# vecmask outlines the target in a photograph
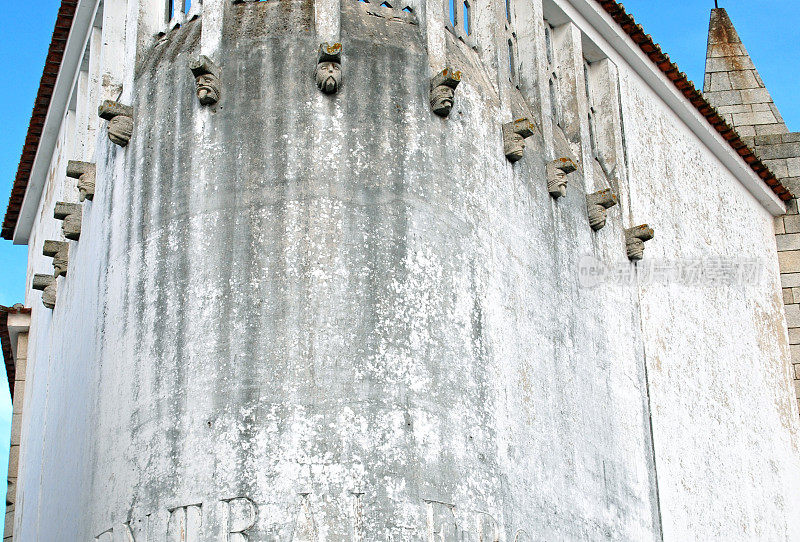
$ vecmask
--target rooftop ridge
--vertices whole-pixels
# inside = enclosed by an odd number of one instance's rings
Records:
[[[673,84],[728,143],[733,149],[770,188],[782,201],[789,201],[795,196],[785,187],[742,139],[734,128],[729,125],[717,110],[695,86],[653,39],[635,20],[633,16],[627,13],[623,5],[615,0],[595,0],[629,36]]]

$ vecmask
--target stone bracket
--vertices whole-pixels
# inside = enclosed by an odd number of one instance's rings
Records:
[[[575,163],[571,158],[563,157],[552,161],[547,164],[546,169],[548,191],[552,197],[557,199],[566,195],[566,189],[568,181],[567,176],[578,169]]]
[[[211,59],[204,55],[200,56],[189,62],[189,68],[195,78],[197,97],[202,105],[212,105],[218,102],[220,98],[221,92],[219,79],[221,75],[221,70]]]
[[[47,308],[52,309],[55,307],[57,291],[57,285],[55,276],[44,274],[36,274],[33,276],[32,287],[34,289],[43,291],[42,300],[43,305]]]
[[[68,265],[68,257],[69,243],[64,241],[45,240],[43,247],[43,256],[53,257],[54,276],[66,276]]]
[[[108,129],[108,135],[110,140],[117,145],[124,147],[128,144],[132,135],[133,125],[133,107],[129,106],[110,100],[106,100],[98,107],[98,115],[105,120],[109,120]]]
[[[82,203],[85,199],[93,200],[95,190],[96,168],[95,164],[87,162],[69,160],[67,167],[66,177],[78,179],[77,187],[79,192],[79,199]]]
[[[617,197],[612,189],[605,189],[587,195],[586,200],[588,216],[590,225],[593,230],[597,231],[601,229],[605,226],[607,217],[607,210],[618,203]]]
[[[513,163],[522,158],[525,146],[524,139],[534,134],[534,127],[528,118],[521,118],[511,122],[505,123],[502,127],[504,148],[504,152],[508,160]]]
[[[654,238],[654,230],[645,224],[625,229],[625,236],[627,255],[630,261],[638,261],[643,258],[644,242]]]
[[[317,86],[324,94],[335,94],[341,86],[342,82],[341,62],[342,44],[338,43],[330,44],[326,42],[321,44],[319,48],[315,73],[315,78]]]
[[[78,240],[80,236],[81,229],[82,209],[81,205],[77,203],[57,202],[54,209],[54,219],[63,220],[62,229],[64,234],[67,239]]]
[[[443,117],[447,117],[452,109],[454,98],[454,92],[461,80],[461,72],[453,70],[449,68],[446,68],[430,79],[430,104],[435,114]]]

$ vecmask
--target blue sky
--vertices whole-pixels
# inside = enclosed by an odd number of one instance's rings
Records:
[[[4,2],[4,31],[0,46],[0,115],[6,128],[0,132],[0,215],[4,214],[20,155],[60,1],[38,0],[34,2]],[[725,7],[790,129],[800,132],[800,102],[797,89],[800,53],[800,41],[794,33],[800,25],[800,4],[795,0],[779,0],[755,2],[751,0],[720,0],[720,7]],[[709,15],[714,0],[625,0],[625,6],[699,88],[702,87]],[[0,243],[0,305],[10,305],[24,300],[26,247],[16,246],[3,239]],[[0,473],[6,469],[10,411],[10,399],[7,392],[0,392]],[[6,490],[0,483],[0,496]]]

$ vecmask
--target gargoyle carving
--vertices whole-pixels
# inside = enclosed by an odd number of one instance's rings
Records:
[[[68,254],[69,242],[50,240],[45,240],[43,247],[43,255],[53,258],[54,277],[65,276],[66,277],[68,265]]]
[[[95,164],[87,162],[69,160],[67,167],[66,177],[78,179],[77,186],[79,193],[79,200],[82,202],[87,199],[92,201],[95,190],[96,169]]]
[[[605,226],[607,217],[607,210],[617,204],[617,197],[611,189],[604,189],[586,196],[589,222],[592,229],[596,231],[601,229]]]
[[[430,81],[430,103],[434,113],[442,117],[447,117],[451,111],[454,101],[454,92],[461,80],[461,72],[445,68],[444,70],[433,77]]]
[[[80,236],[81,228],[82,209],[81,205],[77,203],[57,202],[54,209],[54,219],[63,220],[62,228],[65,238],[73,240],[78,240]]]
[[[342,83],[341,58],[342,47],[341,43],[333,43],[335,44],[322,43],[320,46],[317,64],[315,72],[315,79],[318,87],[324,94],[332,94],[337,93]]]
[[[32,283],[32,288],[34,289],[43,291],[42,298],[42,303],[46,308],[53,309],[56,303],[57,289],[56,279],[54,276],[45,274],[35,274]]]
[[[638,261],[643,258],[644,242],[650,240],[654,237],[654,230],[646,224],[633,227],[625,230],[625,236],[627,255],[630,261]]]
[[[534,128],[532,123],[526,118],[521,118],[503,125],[503,134],[504,152],[508,160],[513,163],[521,159],[523,155],[525,144],[524,139],[534,134]]]
[[[109,121],[107,130],[109,138],[112,142],[120,146],[125,147],[129,142],[132,135],[133,127],[133,107],[121,104],[117,102],[109,100],[105,100],[98,108],[98,113],[101,118]]]

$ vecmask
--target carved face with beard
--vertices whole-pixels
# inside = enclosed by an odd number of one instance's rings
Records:
[[[432,109],[435,114],[443,118],[448,116],[454,104],[454,93],[461,80],[461,71],[455,71],[448,67],[443,70],[432,77],[430,81],[430,104]]]
[[[220,97],[219,86],[219,80],[213,73],[207,73],[196,77],[196,88],[198,99],[202,105],[212,105],[218,102]]]
[[[133,118],[123,115],[119,115],[112,118],[108,125],[108,135],[110,140],[114,143],[120,146],[127,146],[131,138],[133,127]]]
[[[66,276],[68,267],[68,258],[67,249],[62,249],[54,256],[53,260],[54,276]]]
[[[550,195],[555,198],[564,197],[566,194],[568,179],[568,174],[574,172],[577,168],[574,162],[569,158],[560,158],[549,163],[546,168],[548,188]]]
[[[525,146],[524,138],[519,133],[511,133],[506,138],[504,143],[505,149],[505,154],[508,160],[513,163],[519,160],[523,157]]]
[[[504,153],[509,161],[513,163],[519,160],[523,157],[525,146],[525,138],[529,137],[533,135],[533,126],[527,118],[521,118],[514,121],[503,124],[503,133]]]
[[[448,116],[453,106],[454,100],[454,89],[446,85],[439,85],[431,90],[430,100],[431,106],[435,114],[444,117]]]
[[[315,76],[317,86],[324,94],[333,94],[337,92],[341,84],[341,66],[338,62],[328,61],[324,61],[317,64]]]
[[[567,173],[563,170],[555,167],[551,178],[548,179],[548,190],[551,195],[556,198],[566,196],[566,190],[568,181],[567,178]]]
[[[85,199],[93,200],[95,189],[95,173],[92,171],[81,175],[77,183],[77,187],[79,192],[79,201],[83,202]]]

